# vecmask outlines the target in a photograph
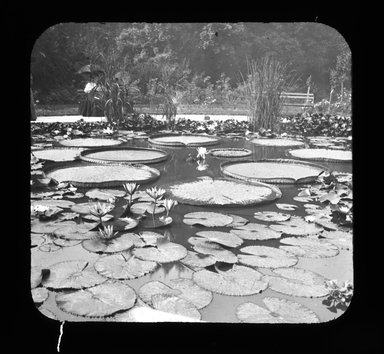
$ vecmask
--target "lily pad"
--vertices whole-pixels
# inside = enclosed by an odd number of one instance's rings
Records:
[[[353,238],[352,233],[343,231],[324,231],[321,235],[321,237],[324,237],[326,241],[335,245],[341,249],[350,250],[352,250],[353,246]]]
[[[331,291],[326,287],[325,283],[327,279],[320,275],[311,271],[294,267],[289,268],[278,268],[272,271],[275,275],[271,276],[266,274],[263,279],[268,282],[270,288],[275,291],[292,296],[305,297],[322,297],[328,295]]]
[[[236,310],[236,316],[241,322],[252,323],[318,323],[319,319],[315,313],[306,307],[298,303],[286,299],[282,299],[274,297],[267,297],[263,299],[263,303],[265,304],[266,308],[260,306],[250,302],[239,305]]]
[[[103,317],[112,315],[117,312],[130,309],[135,304],[136,298],[136,293],[131,287],[125,284],[118,282],[107,281],[103,284],[97,285],[91,288],[75,291],[70,293],[58,294],[55,299],[59,308],[65,312],[79,316],[92,317]]]
[[[285,184],[300,183],[310,183],[315,181],[318,175],[326,169],[325,167],[319,165],[311,164],[289,159],[264,159],[257,161],[246,161],[224,162],[220,167],[223,174],[227,176],[246,181],[251,182],[281,183]]]
[[[225,226],[228,227],[234,228],[238,227],[243,226],[249,223],[248,219],[241,217],[237,215],[232,214],[228,214],[233,218],[233,221],[229,224]]]
[[[277,212],[269,211],[265,211],[263,212],[255,212],[254,214],[254,218],[258,220],[269,222],[277,222],[286,221],[290,219],[292,215]]]
[[[129,230],[135,228],[139,224],[139,220],[133,218],[127,217],[123,218],[112,219],[103,223],[104,226],[113,226],[114,230],[117,231],[124,231]]]
[[[58,246],[63,247],[70,247],[75,246],[81,243],[83,241],[79,240],[75,240],[62,238],[57,238],[57,237],[53,239],[53,243]]]
[[[265,225],[254,223],[249,223],[245,225],[232,230],[230,232],[245,240],[262,240],[277,239],[281,237],[283,233],[273,230]]]
[[[275,204],[277,208],[281,210],[292,211],[296,210],[298,207],[297,205],[281,203],[277,203]]]
[[[135,214],[145,214],[146,212],[152,214],[153,214],[154,211],[156,215],[165,211],[165,208],[162,206],[157,205],[155,209],[154,207],[154,203],[148,202],[141,202],[139,203],[134,203],[130,208],[130,212],[134,213]]]
[[[48,160],[57,162],[72,161],[77,159],[82,149],[78,149],[68,148],[69,149],[61,148],[50,148],[52,149],[36,150],[33,152],[36,157],[41,160]]]
[[[208,255],[203,255],[193,251],[188,251],[187,256],[179,261],[181,262],[181,263],[194,270],[198,270],[212,265],[216,263],[216,259],[212,256]]]
[[[158,134],[150,136],[149,141],[150,143],[159,145],[170,146],[201,146],[214,145],[219,143],[220,139],[216,137],[205,135],[190,135],[184,134],[186,135],[176,134]]]
[[[65,208],[71,208],[75,203],[71,201],[63,200],[46,199],[42,200],[34,201],[31,203],[31,206],[39,205],[54,208],[52,207]]]
[[[90,239],[97,236],[97,232],[91,231],[96,225],[96,223],[86,223],[78,224],[74,223],[72,224],[66,225],[55,229],[53,232],[55,236],[59,238],[63,238],[69,240],[85,240]]]
[[[134,165],[92,165],[80,164],[82,165],[68,166],[53,166],[46,169],[46,175],[49,177],[54,179],[59,182],[67,182],[72,184],[77,187],[85,187],[89,188],[94,187],[113,187],[120,186],[124,183],[132,182],[139,183],[146,183],[154,180],[160,176],[160,172],[156,169],[143,165],[138,164]]]
[[[104,200],[106,201],[110,199],[114,199],[119,197],[123,197],[125,196],[125,192],[123,191],[111,189],[100,189],[96,188],[88,191],[85,194],[88,198],[93,199]]]
[[[41,284],[43,277],[42,269],[39,267],[31,267],[30,279],[31,289],[33,289],[37,287]]]
[[[141,299],[148,304],[152,306],[152,296],[160,294],[175,296],[191,302],[197,309],[201,309],[207,306],[211,303],[213,297],[211,292],[201,288],[195,282],[190,279],[182,278],[171,279],[168,285],[158,281],[151,281],[143,285],[139,290],[138,294]]]
[[[296,196],[292,198],[294,199],[293,200],[300,202],[307,203],[309,203],[313,201],[313,197],[310,197]]]
[[[95,286],[102,283],[107,279],[100,275],[91,267],[87,261],[79,260],[74,260],[70,261],[66,261],[57,263],[49,267],[50,273],[48,277],[44,279],[42,283],[45,287],[53,289],[82,289]]]
[[[182,203],[193,205],[220,206],[254,205],[270,201],[281,197],[281,192],[277,187],[255,182],[251,184],[243,182],[224,179],[219,179],[206,178],[202,179],[197,179],[190,181],[180,182],[167,186],[163,186],[172,198]]]
[[[242,148],[222,148],[220,149],[211,149],[209,152],[211,156],[222,158],[242,158],[247,157],[252,155],[252,151],[248,149]]]
[[[173,222],[173,218],[168,216],[169,217],[162,216],[157,219],[153,219],[150,217],[144,218],[141,223],[141,226],[144,228],[151,229],[155,229],[169,225]]]
[[[58,319],[56,315],[51,311],[44,307],[44,305],[43,305],[39,307],[38,308],[38,309],[42,314],[48,318],[58,321]]]
[[[154,309],[165,312],[184,316],[199,320],[201,319],[201,314],[194,305],[190,302],[179,297],[165,294],[160,294],[152,296],[152,305]]]
[[[46,288],[42,287],[38,287],[31,290],[32,298],[35,304],[40,304],[42,303],[48,298],[49,294],[48,290]]]
[[[287,152],[293,157],[308,160],[323,161],[336,162],[352,162],[352,152],[348,151],[329,149],[298,149],[296,150],[291,150]]]
[[[312,238],[309,237],[305,238],[303,237],[299,238],[291,237],[281,239],[281,243],[289,246],[280,246],[280,248],[290,252],[300,257],[311,258],[320,258],[331,257],[336,256],[339,252],[338,247],[328,242],[319,239],[314,237]]]
[[[59,141],[60,145],[72,147],[76,147],[91,148],[95,147],[112,146],[120,145],[123,143],[119,140],[108,139],[96,138],[77,138],[73,139],[66,139]]]
[[[41,235],[37,234],[35,234],[31,233],[31,248],[40,246],[41,245],[42,245],[45,240]]]
[[[212,212],[193,212],[184,215],[183,222],[188,225],[200,225],[208,227],[226,226],[233,222],[233,218],[230,216],[224,214]]]
[[[317,234],[323,231],[323,228],[315,224],[306,222],[302,217],[292,216],[290,220],[285,222],[280,222],[280,224],[276,224],[270,225],[270,228],[276,231],[281,232],[284,234],[292,235],[296,236]]]
[[[122,234],[122,235],[108,239],[103,238],[98,236],[88,240],[84,240],[82,243],[83,248],[90,252],[99,253],[115,253],[127,250],[133,247],[133,242],[131,238],[128,234]]]
[[[153,271],[157,266],[157,262],[147,261],[141,260],[135,257],[131,253],[125,252],[124,253],[102,257],[97,260],[94,265],[95,268],[98,273],[106,277],[114,279],[134,279],[145,275]]]
[[[159,263],[168,263],[172,262],[177,261],[183,258],[187,255],[187,251],[185,247],[181,245],[170,242],[166,242],[168,243],[160,244],[158,243],[157,247],[151,247],[137,248],[133,250],[133,254],[137,257],[143,260],[152,261]]]
[[[251,142],[257,145],[268,146],[281,146],[285,147],[298,146],[305,146],[305,143],[300,141],[288,139],[276,138],[278,139],[268,138],[256,138],[252,140],[251,141]]]
[[[267,288],[268,283],[261,278],[263,278],[262,274],[255,270],[248,267],[234,265],[233,268],[225,272],[218,273],[210,271],[204,269],[193,273],[193,279],[199,286],[203,288],[219,294],[237,296],[241,296],[257,294],[261,292]]]
[[[162,234],[150,231],[145,231],[140,233],[139,234],[140,238],[144,241],[145,245],[150,246],[157,246],[158,239],[160,239],[160,240],[164,238],[164,234],[163,236]]]
[[[243,248],[239,250],[244,253],[251,254],[249,255],[238,254],[239,263],[252,267],[273,268],[289,267],[293,266],[298,263],[298,258],[293,254],[277,248],[264,246],[248,246]]]
[[[61,250],[61,246],[59,246],[55,244],[51,241],[43,243],[40,247],[39,245],[39,251],[44,252],[55,252]]]
[[[229,247],[236,247],[240,246],[243,242],[243,240],[234,234],[228,232],[212,231],[201,231],[195,234],[198,236],[206,239],[211,242],[215,242],[222,245]]]
[[[94,222],[100,222],[100,218],[91,214],[85,214],[87,215],[82,215],[83,220],[93,221]],[[110,214],[105,214],[107,215],[102,216],[101,220],[103,221],[101,222],[106,222],[111,220],[115,217],[114,216]]]
[[[193,247],[193,248],[196,252],[201,253],[207,255],[211,255],[215,260],[219,262],[232,263],[237,263],[238,259],[236,255],[230,251],[224,248],[218,244],[213,242],[210,242],[202,238],[202,240],[195,243]]]

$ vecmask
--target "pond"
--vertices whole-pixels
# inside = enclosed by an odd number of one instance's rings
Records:
[[[307,216],[303,202],[293,200],[304,186],[290,185],[278,185],[282,193],[281,198],[269,203],[253,206],[221,207],[185,205],[180,203],[170,212],[174,222],[167,226],[150,230],[162,234],[166,234],[170,241],[184,246],[187,250],[192,250],[192,246],[187,240],[200,231],[229,231],[227,227],[207,227],[199,225],[188,225],[182,222],[184,215],[191,212],[208,211],[240,216],[252,223],[258,222],[268,225],[268,223],[254,219],[254,213],[266,211],[281,212],[302,217]],[[189,154],[196,156],[196,147],[170,147],[151,144],[146,137],[129,140],[118,147],[140,147],[161,149],[169,154],[167,160],[148,165],[160,171],[160,177],[149,183],[140,185],[140,191],[154,186],[161,187],[174,182],[181,182],[203,176],[214,178],[223,178],[219,165],[229,159],[207,155],[205,162],[207,166],[205,170],[198,169],[198,163],[186,161]],[[222,295],[216,292],[212,292],[212,300],[209,305],[199,309],[202,321],[215,322],[240,322],[235,310],[242,304],[251,302],[265,308],[264,299],[270,297],[290,300],[305,306],[316,314],[320,322],[326,322],[341,315],[341,311],[330,311],[323,303],[324,297],[307,297],[291,296],[268,288],[257,294],[241,296]],[[340,249],[336,256],[324,258],[309,258],[299,257],[296,267],[312,271],[328,279],[336,279],[340,283],[348,280],[353,282],[352,250]],[[83,260],[92,265],[100,258],[100,254],[87,251],[80,243],[69,247],[56,247],[47,252],[47,248],[31,247],[31,266],[46,269],[59,262],[74,260]],[[179,261],[159,265],[150,273],[135,279],[118,281],[127,284],[138,293],[139,288],[150,281],[160,281],[170,286],[172,279],[181,278],[192,279],[193,270]],[[244,138],[232,138],[222,137],[219,144],[208,148],[243,148],[251,150],[253,154],[246,159],[260,160],[266,158],[290,158],[286,152],[296,147],[287,147],[259,146]],[[82,317],[65,312],[56,305],[55,296],[61,292],[48,289],[48,297],[37,307],[45,314],[61,321],[111,321],[114,317]],[[241,248],[248,246],[260,246],[281,247],[279,239],[267,240],[244,240]],[[337,163],[319,162],[333,171],[352,173],[352,163]],[[279,209],[275,203],[295,204],[297,208],[292,211]],[[69,199],[64,196],[64,200],[80,203],[88,202],[88,198]],[[142,231],[149,231],[140,225],[128,232],[138,233]],[[270,269],[264,268],[259,271],[266,275],[273,275]],[[85,193],[91,188],[79,188],[76,192]],[[69,162],[72,165],[83,165],[84,161]],[[229,248],[235,254],[239,253],[239,247]],[[45,242],[49,242],[49,236],[44,235]],[[57,163],[45,162],[47,166]],[[123,187],[112,187],[122,191]],[[228,266],[223,265],[221,269],[225,270]],[[322,205],[318,201],[312,203]],[[209,269],[216,271],[211,265]],[[120,206],[119,200],[115,206]]]

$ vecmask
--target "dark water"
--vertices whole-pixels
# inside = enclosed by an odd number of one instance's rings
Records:
[[[196,178],[200,176],[209,176],[213,178],[222,177],[220,173],[220,164],[228,160],[207,155],[206,160],[208,167],[205,171],[197,171],[197,163],[190,163],[186,162],[189,153],[196,156],[196,148],[183,148],[165,147],[151,144],[145,139],[133,139],[121,146],[151,147],[163,150],[169,153],[169,157],[166,161],[149,165],[161,171],[160,178],[148,184],[142,185],[141,190],[155,186],[160,187],[172,182],[178,182]],[[235,309],[241,303],[251,301],[260,304],[261,299],[266,296],[276,296],[293,300],[301,303],[315,311],[323,322],[333,318],[329,311],[325,310],[319,299],[293,298],[289,296],[278,294],[269,289],[258,295],[236,297],[214,294],[214,299],[209,306],[201,310],[202,320],[216,322],[236,322]],[[182,222],[184,214],[197,211],[212,211],[225,212],[245,217],[251,222],[256,222],[252,215],[257,211],[280,211],[273,202],[264,205],[248,207],[231,207],[219,208],[199,206],[179,205],[171,212],[173,223],[169,226],[153,230],[163,234],[167,232],[171,241],[184,245],[187,249],[191,249],[187,240],[197,232],[208,228],[203,227],[186,225]],[[45,267],[61,261],[79,259],[88,260],[92,265],[99,255],[85,251],[80,244],[72,247],[64,247],[54,252],[40,252],[37,247],[32,249],[32,265],[39,265]],[[278,147],[264,147],[253,144],[243,138],[236,139],[222,138],[219,144],[211,148],[234,147],[250,149],[254,154],[248,158],[255,160],[265,158],[287,158],[286,151],[290,148]],[[138,279],[124,281],[136,290],[145,283],[152,280],[158,280],[166,283],[170,279],[181,277],[191,278],[192,271],[178,262],[163,265],[154,272]],[[282,192],[282,197],[276,202],[294,204],[299,207],[294,211],[282,211],[294,215],[305,216],[303,204],[291,199],[299,193],[296,185],[278,185]],[[49,297],[42,306],[53,312],[59,320],[74,321],[93,320],[70,315],[57,308],[54,299],[55,293],[51,292]],[[330,275],[335,275],[334,271],[343,272],[342,269],[348,269],[348,275],[351,275],[351,255],[340,252],[339,259],[344,264],[344,268],[340,267],[337,262],[330,271]],[[352,163],[320,163],[331,170],[341,172],[352,172]],[[269,240],[265,241],[245,241],[241,247],[251,245],[279,246],[279,240]],[[317,260],[307,264],[308,268],[323,269],[324,265]],[[70,199],[78,203],[88,201],[88,197],[80,199]],[[228,231],[228,228],[215,228],[211,230]],[[140,226],[131,232],[139,232],[144,230]],[[86,190],[79,188],[77,192],[86,192]],[[235,253],[239,252],[235,249],[231,249]],[[304,259],[303,264],[307,263]]]

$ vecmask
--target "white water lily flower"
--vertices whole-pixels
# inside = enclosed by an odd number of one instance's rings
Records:
[[[207,164],[200,162],[199,161],[197,168],[198,171],[203,171],[207,169],[208,168],[208,164]]]
[[[118,232],[115,232],[114,234],[113,226],[111,225],[107,225],[109,226],[104,226],[104,230],[99,229],[101,230],[97,231],[99,232],[99,236],[104,239],[110,239],[116,236]]]
[[[166,210],[167,215],[167,217],[169,213],[172,209],[174,207],[178,204],[178,202],[172,199],[165,199],[163,204]]]
[[[31,207],[31,212],[32,214],[37,213],[44,213],[50,209],[48,206],[40,205],[34,205],[32,206]]]
[[[205,160],[203,159],[205,159],[205,155],[206,155],[208,151],[207,150],[205,147],[198,147],[197,150],[198,153],[196,158],[199,159]]]
[[[103,134],[107,134],[109,135],[114,133],[113,129],[112,129],[109,127],[105,128],[107,129],[103,129]]]
[[[127,184],[123,184],[123,186],[125,190],[128,195],[132,196],[139,187],[141,185],[139,185],[135,183],[125,183]]]
[[[150,197],[156,201],[162,198],[166,191],[164,189],[160,188],[152,187],[154,188],[148,189],[147,188],[146,192]]]
[[[105,203],[102,203],[98,202],[89,207],[89,209],[90,213],[95,216],[100,218],[104,216],[114,208],[112,206]]]

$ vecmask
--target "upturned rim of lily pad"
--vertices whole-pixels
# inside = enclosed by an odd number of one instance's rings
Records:
[[[191,134],[171,133],[157,133],[159,134],[154,134],[149,137],[148,142],[152,143],[152,144],[168,146],[185,147],[189,147],[208,146],[215,145],[219,143],[221,139],[218,137],[209,135],[199,134]],[[166,137],[182,137],[180,136],[197,137],[205,137],[211,140],[211,141],[202,142],[188,143],[183,143],[179,141],[171,141],[169,142],[156,140],[157,138]]]
[[[77,155],[71,159],[61,160],[57,160],[45,158],[40,157],[36,156],[39,160],[53,162],[62,162],[75,161],[79,159],[80,158],[80,154],[83,149],[79,147],[67,146],[54,146],[46,148],[41,148],[33,150],[34,155],[36,152],[43,151],[50,151],[48,150],[56,151],[69,150],[78,151],[78,155]]]
[[[131,167],[147,171],[151,174],[151,177],[142,179],[137,179],[127,180],[126,178],[117,180],[104,181],[96,182],[86,182],[71,180],[60,181],[69,183],[76,187],[95,188],[102,187],[106,188],[111,187],[120,187],[122,184],[130,182],[141,184],[149,183],[157,179],[160,175],[160,171],[152,167],[147,166],[143,164],[132,164],[128,165],[114,164],[110,164],[107,166],[117,166],[121,168],[126,167],[128,168]],[[89,163],[80,163],[56,163],[50,166],[43,166],[43,172],[47,177],[51,173],[59,170],[63,170],[69,168],[76,168],[92,167],[97,168],[98,166],[103,167],[107,167],[101,164]]]
[[[339,163],[351,163],[352,161],[352,152],[349,150],[328,149],[322,148],[309,148],[307,149],[302,149],[290,150],[286,152],[287,156],[300,160],[325,161],[324,162],[330,163],[334,162]],[[309,156],[305,156],[305,154],[308,150],[308,152],[316,151],[317,149],[321,156],[321,151],[327,150],[333,152],[331,153],[337,156],[337,154],[341,155],[345,152],[347,152],[351,153],[351,158],[347,159],[344,159],[335,157],[313,156],[315,157]]]
[[[213,149],[209,150],[209,153],[213,156],[219,158],[231,158],[236,159],[248,157],[252,155],[254,153],[250,150],[245,148],[216,148],[218,149]],[[237,155],[232,155],[231,153],[236,151],[241,152]]]
[[[147,164],[156,163],[164,161],[169,157],[168,153],[164,151],[159,149],[139,147],[106,147],[101,147],[82,151],[79,156],[80,159],[84,161],[93,163],[110,165],[111,164],[129,165],[133,164]],[[106,151],[108,152],[117,151],[132,151],[153,152],[160,153],[164,156],[150,158],[150,157],[137,160],[115,160],[92,157],[90,156],[93,154]]]
[[[279,158],[273,159],[269,159],[265,159],[244,161],[227,161],[220,164],[220,170],[223,175],[227,176],[244,181],[250,183],[260,182],[278,184],[306,184],[315,182],[319,174],[325,171],[329,173],[329,168],[322,165],[309,162],[292,159],[283,159]],[[305,177],[298,178],[290,177],[274,177],[250,178],[245,176],[240,173],[230,172],[227,169],[228,166],[239,164],[245,164],[246,163],[254,164],[257,163],[273,163],[282,164],[282,168],[284,168],[284,165],[296,165],[313,168],[314,170],[318,170],[317,174],[313,173]]]
[[[255,138],[251,140],[251,143],[262,146],[273,147],[294,147],[305,146],[305,142],[304,142],[297,140],[285,138]],[[264,144],[265,140],[270,142],[274,140],[275,144]],[[287,144],[281,144],[277,143],[280,141],[280,143],[283,141],[289,143]]]
[[[59,144],[66,147],[87,148],[103,147],[112,146],[116,146],[121,145],[125,142],[116,139],[104,138],[75,138],[73,139],[63,140],[59,141]],[[80,140],[92,140],[96,142],[96,141],[101,143],[97,145],[76,145],[76,143]],[[102,144],[101,142],[106,140],[113,141],[113,144]]]

